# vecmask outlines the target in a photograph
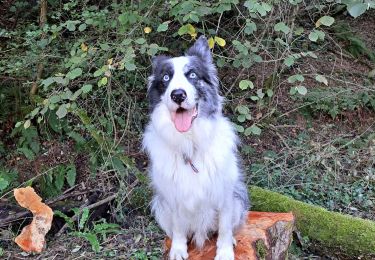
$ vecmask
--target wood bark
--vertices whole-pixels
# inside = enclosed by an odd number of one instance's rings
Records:
[[[280,260],[286,259],[289,246],[291,242],[294,228],[294,217],[292,213],[281,213],[259,212],[251,211],[253,212],[249,212],[246,224],[238,231],[235,237],[237,243],[234,249],[236,260],[260,260],[262,259],[271,260],[275,259]],[[195,248],[194,244],[190,243],[188,247],[189,260],[213,260],[216,253],[216,237],[215,237],[207,241],[201,250]],[[167,259],[171,244],[171,240],[167,238],[165,245],[165,258]]]

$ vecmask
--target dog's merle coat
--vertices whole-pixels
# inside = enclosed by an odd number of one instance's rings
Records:
[[[172,240],[170,259],[188,259],[187,243],[192,238],[198,247],[202,247],[206,239],[213,233],[218,232],[217,250],[215,260],[234,260],[233,245],[233,233],[243,224],[249,204],[246,186],[242,181],[237,158],[237,138],[231,124],[222,114],[222,99],[218,93],[219,84],[217,74],[207,42],[206,38],[200,37],[192,47],[187,51],[185,56],[174,58],[159,56],[154,58],[152,64],[153,70],[149,80],[148,90],[151,118],[144,135],[143,145],[149,155],[151,163],[150,173],[154,194],[152,209],[160,226]]]

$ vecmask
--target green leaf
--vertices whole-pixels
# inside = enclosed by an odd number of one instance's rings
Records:
[[[298,92],[297,91],[296,87],[291,87],[289,93],[290,95],[294,95]]]
[[[158,32],[163,32],[168,30],[168,27],[170,22],[169,21],[165,21],[167,22],[164,22],[158,26],[157,31]]]
[[[26,120],[24,124],[24,128],[26,129],[30,127],[31,123],[31,121],[30,120]]]
[[[9,181],[5,179],[2,177],[0,177],[0,191],[1,191],[5,190],[8,186],[9,185]]]
[[[311,41],[316,42],[317,41],[319,37],[315,30],[311,32],[310,33],[308,37],[310,40]]]
[[[289,56],[284,60],[284,64],[289,67],[293,65],[295,61],[295,58],[294,57],[290,55],[291,56]]]
[[[74,23],[71,22],[73,21],[67,21],[66,26],[66,28],[70,31],[75,31],[76,27]]]
[[[196,23],[200,22],[199,21],[199,18],[196,14],[192,13],[189,15],[189,16],[191,20],[195,22]]]
[[[319,30],[315,30],[316,34],[317,34],[319,39],[322,40],[324,40],[325,36],[325,33],[324,32]]]
[[[67,182],[70,187],[73,187],[75,185],[76,177],[76,169],[74,165],[72,164],[70,165],[68,165],[67,169],[66,178]]]
[[[61,104],[56,112],[56,116],[57,115],[59,119],[64,118],[67,114],[68,111],[67,110],[66,104],[62,104],[62,106]]]
[[[48,99],[50,103],[50,104],[54,104],[59,102],[61,100],[60,96],[56,95],[51,96],[49,99]]]
[[[303,31],[304,33],[304,28],[302,27],[298,27],[294,30],[294,34],[298,36],[301,35],[302,35]]]
[[[90,233],[85,233],[85,235],[83,237],[91,244],[92,248],[93,251],[97,253],[100,251],[100,245],[96,234]]]
[[[267,3],[263,2],[262,5],[262,6],[266,12],[268,12],[272,10],[272,6]]]
[[[78,28],[80,32],[84,31],[87,27],[88,26],[84,23],[83,23],[78,27],[80,28]]]
[[[238,115],[237,120],[238,122],[242,123],[246,121],[246,115],[242,114],[240,115]]]
[[[244,132],[244,127],[240,125],[234,124],[234,126],[237,132],[242,133]]]
[[[87,221],[89,216],[89,209],[85,207],[86,208],[83,208],[81,217],[79,223],[78,227],[80,228],[78,229],[83,229],[85,224],[86,224]]]
[[[29,149],[25,147],[20,147],[22,148],[18,148],[17,151],[22,153],[28,160],[33,160],[35,157],[35,155],[32,150]]]
[[[54,183],[56,188],[60,191],[62,190],[64,184],[65,176],[64,177],[65,173],[64,171],[66,170],[63,167],[59,168],[58,167],[58,172],[56,174]]]
[[[320,82],[326,85],[327,87],[328,85],[328,80],[322,75],[318,75],[315,77],[316,81]]]
[[[17,128],[21,126],[22,124],[22,122],[18,122],[15,124],[15,128]]]
[[[108,81],[108,78],[106,77],[104,77],[100,79],[98,83],[99,88],[100,86],[104,86],[107,85]]]
[[[242,90],[246,90],[248,88],[253,89],[254,87],[253,82],[252,82],[249,80],[241,80],[239,84],[239,88]]]
[[[258,135],[260,135],[262,130],[257,126],[255,124],[250,127],[246,128],[244,132],[245,136],[247,136],[251,134]]]
[[[124,65],[126,69],[126,70],[130,71],[134,71],[137,67],[136,66],[133,62],[126,62]]]
[[[147,52],[150,56],[154,56],[158,51],[159,48],[157,47],[160,47],[156,44],[150,44],[149,46],[149,50],[148,48]]]
[[[271,89],[268,89],[266,92],[266,93],[268,97],[272,97],[274,93]]]
[[[306,95],[307,94],[307,90],[306,87],[302,86],[297,86],[296,89],[298,93],[302,95]]]
[[[78,144],[84,144],[86,141],[79,133],[72,131],[73,132],[69,132],[68,135],[70,137]],[[69,169],[70,165],[69,167],[68,165],[68,171]],[[69,181],[68,182],[69,184]]]
[[[368,4],[366,3],[356,3],[358,4],[348,5],[347,9],[350,15],[356,18],[361,15],[367,10],[368,6]]]
[[[104,44],[99,44],[99,45],[102,50],[106,51],[110,49],[110,46],[106,43],[102,43]]]
[[[243,105],[239,105],[238,107],[237,105],[237,111],[241,114],[245,115],[249,113],[250,112],[248,107],[247,107]]]
[[[300,74],[295,74],[297,75],[293,75],[289,77],[288,78],[288,82],[291,83],[295,83],[296,81],[303,82],[304,80],[304,76]]]
[[[143,38],[139,38],[135,40],[135,44],[136,43],[140,45],[144,45],[142,44],[146,43],[146,39]]]
[[[74,70],[68,72],[66,76],[68,78],[72,80],[82,75],[82,69],[80,68],[77,68],[73,69]]]
[[[335,19],[333,17],[329,16],[324,16],[320,18],[316,23],[316,27],[319,27],[321,25],[328,26],[328,27],[332,25],[334,23]]]
[[[123,162],[117,157],[116,156],[112,158],[112,162],[114,169],[115,169],[122,175],[124,175],[126,171],[126,169]]]
[[[264,94],[262,89],[258,89],[256,92],[258,97],[260,98],[258,99],[264,99],[262,98],[266,95]]]
[[[39,107],[35,108],[30,114],[30,117],[33,118],[37,115],[41,108]]]
[[[45,88],[46,88],[51,85],[51,84],[55,82],[54,78],[53,77],[49,77],[49,78],[43,80],[41,83],[44,87]]]
[[[87,94],[88,93],[92,90],[92,85],[90,84],[85,84],[85,86],[84,84],[82,88],[81,88],[83,93]]]
[[[106,68],[104,67],[103,69],[103,67],[95,71],[93,75],[94,77],[98,77],[102,75],[105,71]]]
[[[257,31],[257,26],[254,22],[250,22],[250,21],[246,23],[246,28],[245,26],[244,33],[247,34],[251,34],[256,31]]]
[[[276,24],[275,25],[274,27],[275,31],[279,32],[280,31],[286,34],[288,34],[290,32],[290,28],[283,22],[280,22]]]

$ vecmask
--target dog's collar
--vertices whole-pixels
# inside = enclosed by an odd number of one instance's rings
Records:
[[[192,160],[185,154],[183,154],[183,157],[185,164],[190,164],[191,167],[194,172],[197,173],[199,172],[197,168],[196,168],[192,162]]]

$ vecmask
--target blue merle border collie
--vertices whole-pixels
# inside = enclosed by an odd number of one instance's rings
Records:
[[[237,155],[237,138],[231,123],[222,114],[222,98],[218,93],[219,83],[216,70],[206,38],[202,35],[186,53],[185,56],[177,57],[158,56],[153,59],[152,65],[153,69],[152,74],[149,78],[148,93],[151,109],[151,118],[144,134],[143,145],[149,156],[151,162],[150,171],[151,182],[154,190],[154,197],[152,203],[152,210],[160,226],[172,240],[172,244],[169,256],[173,260],[188,259],[187,244],[191,238],[199,249],[211,235],[217,233],[217,248],[215,260],[234,260],[233,246],[235,245],[234,233],[244,222],[249,203],[247,190],[242,180]]]

